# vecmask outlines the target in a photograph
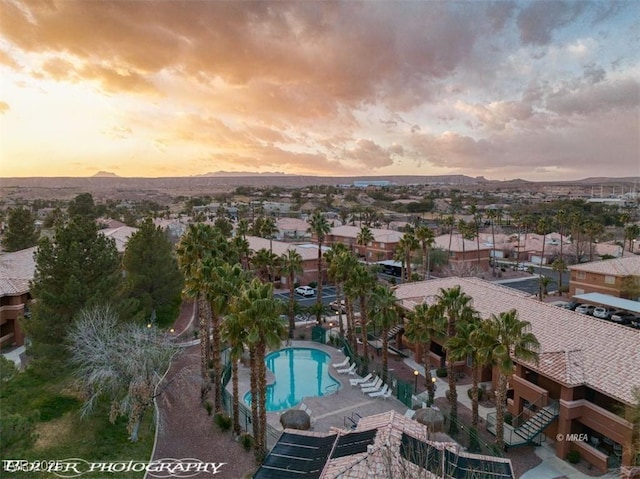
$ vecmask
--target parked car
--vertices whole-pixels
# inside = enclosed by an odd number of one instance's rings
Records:
[[[596,309],[595,305],[582,304],[576,308],[575,307],[575,311],[579,313],[588,315],[592,315],[594,310]]]
[[[342,313],[346,313],[346,307],[345,300],[341,300],[339,303],[336,299],[330,303],[330,308],[334,311],[339,311]]]
[[[604,307],[596,307],[593,311],[593,316],[602,319],[609,319],[615,314],[621,312],[612,308]]]
[[[295,293],[306,297],[315,295],[315,289],[309,286],[300,286],[296,288],[295,289]]]
[[[563,307],[566,309],[574,311],[576,310],[576,308],[582,305],[581,303],[574,301],[573,301],[566,303]]]
[[[615,322],[621,324],[632,324],[633,321],[640,321],[640,318],[634,314],[629,312],[618,312],[609,318]]]
[[[635,328],[640,329],[640,316],[635,316],[631,321],[631,326]]]

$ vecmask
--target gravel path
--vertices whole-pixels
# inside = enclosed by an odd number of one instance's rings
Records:
[[[231,432],[221,433],[213,423],[213,419],[200,404],[199,344],[185,349],[173,362],[168,373],[160,386],[165,388],[157,401],[159,415],[156,445],[153,456],[154,461],[165,458],[193,458],[206,463],[225,463],[215,476],[207,472],[189,476],[195,478],[240,479],[251,476],[257,468],[252,452],[245,451],[243,447],[235,441]],[[191,303],[184,303],[180,315],[174,326],[177,334],[187,329],[182,338],[189,339],[188,325],[192,315],[193,307]]]

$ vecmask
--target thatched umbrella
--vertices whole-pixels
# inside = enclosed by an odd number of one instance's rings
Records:
[[[297,409],[290,409],[282,414],[280,417],[280,422],[283,428],[287,428],[301,430],[306,430],[310,429],[311,425],[310,416],[304,411]]]
[[[416,421],[427,426],[430,432],[443,432],[444,417],[441,411],[431,408],[423,408],[417,410],[415,416]]]

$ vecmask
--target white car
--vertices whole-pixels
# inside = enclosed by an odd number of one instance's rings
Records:
[[[589,315],[592,315],[595,308],[595,305],[591,305],[583,304],[579,306],[574,310],[578,313]]]
[[[296,288],[295,289],[295,293],[306,297],[315,295],[315,289],[309,286],[300,286]]]
[[[616,310],[611,308],[603,307],[596,307],[593,311],[593,316],[602,319],[609,319],[615,314],[620,312]]]

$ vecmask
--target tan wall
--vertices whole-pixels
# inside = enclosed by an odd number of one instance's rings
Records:
[[[588,293],[596,292],[610,295],[620,297],[620,290],[622,286],[622,279],[619,277],[615,277],[615,284],[605,284],[605,276],[612,276],[597,273],[578,271],[572,271],[570,276],[569,293],[570,297],[580,293],[576,293],[576,289],[583,290],[583,293]],[[585,273],[585,278],[578,278],[579,273]]]

